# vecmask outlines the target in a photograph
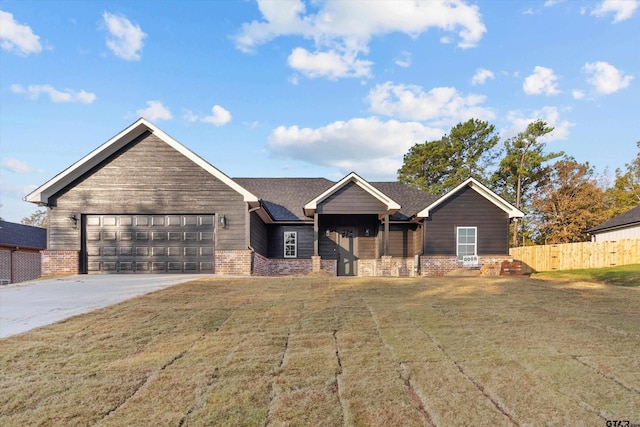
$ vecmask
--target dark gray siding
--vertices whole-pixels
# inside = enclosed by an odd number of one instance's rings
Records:
[[[507,213],[503,211],[472,189],[465,187],[444,202],[431,212],[430,217],[426,218],[424,224],[426,231],[424,250],[424,255],[456,255],[456,226],[462,226],[477,227],[478,249],[478,255],[497,255],[508,254],[508,231],[509,221]]]
[[[416,255],[414,242],[417,226],[416,224],[390,224],[389,243],[389,251],[388,255],[395,257],[411,257]]]
[[[317,206],[317,212],[321,214],[355,214],[382,213],[386,211],[386,206],[377,199],[356,184],[352,182],[347,184],[326,199]]]
[[[250,242],[251,246],[255,251],[261,255],[266,257],[268,252],[267,237],[267,227],[262,221],[259,216],[256,212],[252,212],[250,218]]]
[[[245,215],[246,205],[241,195],[152,134],[147,132],[105,161],[64,190],[50,198],[49,249],[58,250],[80,250],[80,227],[73,229],[68,218],[72,214],[224,214],[227,220],[227,228],[216,227],[216,250],[246,249],[247,245],[245,234]]]
[[[297,232],[297,258],[311,258],[313,255],[313,225],[268,225],[268,258],[284,258],[284,231],[293,231]]]

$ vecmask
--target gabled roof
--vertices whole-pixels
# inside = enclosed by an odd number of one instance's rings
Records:
[[[149,122],[145,118],[141,118],[62,172],[26,196],[25,201],[44,205],[48,204],[49,198],[86,173],[113,154],[130,143],[139,136],[148,131],[152,133],[164,142],[188,158],[218,179],[243,196],[245,202],[258,202],[258,198],[209,163]]]
[[[524,213],[519,210],[492,191],[475,179],[471,177],[432,203],[417,214],[418,217],[429,217],[431,211],[455,194],[461,189],[468,186],[470,188],[474,190],[499,208],[506,212],[509,216],[509,218],[520,218],[524,216]]]
[[[390,215],[396,213],[401,207],[398,203],[353,172],[349,174],[319,195],[315,197],[305,204],[303,209],[306,216],[312,216],[317,208],[317,205],[346,185],[350,183],[354,183],[385,205]]]
[[[38,249],[46,249],[47,243],[47,230],[43,228],[9,222],[0,220],[0,245],[4,245],[18,247]]]
[[[321,193],[334,184],[334,182],[324,178],[233,178],[237,183],[259,197],[263,206],[269,214],[272,220],[281,221],[291,221],[310,220],[305,215],[303,211],[303,205],[311,196]]]
[[[634,225],[635,224],[640,225],[640,205],[635,207],[600,224],[586,231],[588,233],[595,233],[615,228],[620,228]]]
[[[437,197],[429,193],[396,181],[397,182],[370,182],[370,184],[400,204],[401,208],[396,213],[391,216],[391,220],[407,220],[412,218],[425,207],[435,201]]]

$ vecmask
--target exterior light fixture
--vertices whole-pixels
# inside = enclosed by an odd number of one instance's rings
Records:
[[[222,228],[227,228],[227,220],[225,215],[223,213],[220,218],[220,224]]]
[[[73,229],[77,229],[78,223],[78,218],[77,214],[73,213],[68,218],[69,221]]]

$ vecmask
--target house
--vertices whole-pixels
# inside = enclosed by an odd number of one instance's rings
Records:
[[[598,225],[585,231],[591,235],[593,241],[607,241],[629,239],[640,239],[640,206],[637,206]]]
[[[49,208],[48,248],[43,259],[43,275],[56,265],[75,265],[74,273],[163,273],[180,272],[258,275],[302,274],[325,271],[332,275],[389,276],[440,275],[460,267],[511,260],[508,254],[508,227],[511,219],[524,216],[521,212],[471,177],[441,198],[396,182],[369,182],[353,172],[336,182],[321,178],[240,178],[232,179],[146,120],[140,119],[28,195],[25,200]]]
[[[46,248],[46,230],[43,228],[14,223],[0,220],[0,285],[21,282],[38,278],[41,272],[41,258],[40,251]]]

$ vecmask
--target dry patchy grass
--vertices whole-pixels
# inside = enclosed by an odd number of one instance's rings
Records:
[[[386,425],[604,425],[610,418],[640,423],[640,295],[638,288],[608,287],[594,284],[513,279],[380,279],[346,279],[326,277],[297,277],[272,279],[222,279],[191,282],[0,341],[0,425],[11,426],[234,425]]]

